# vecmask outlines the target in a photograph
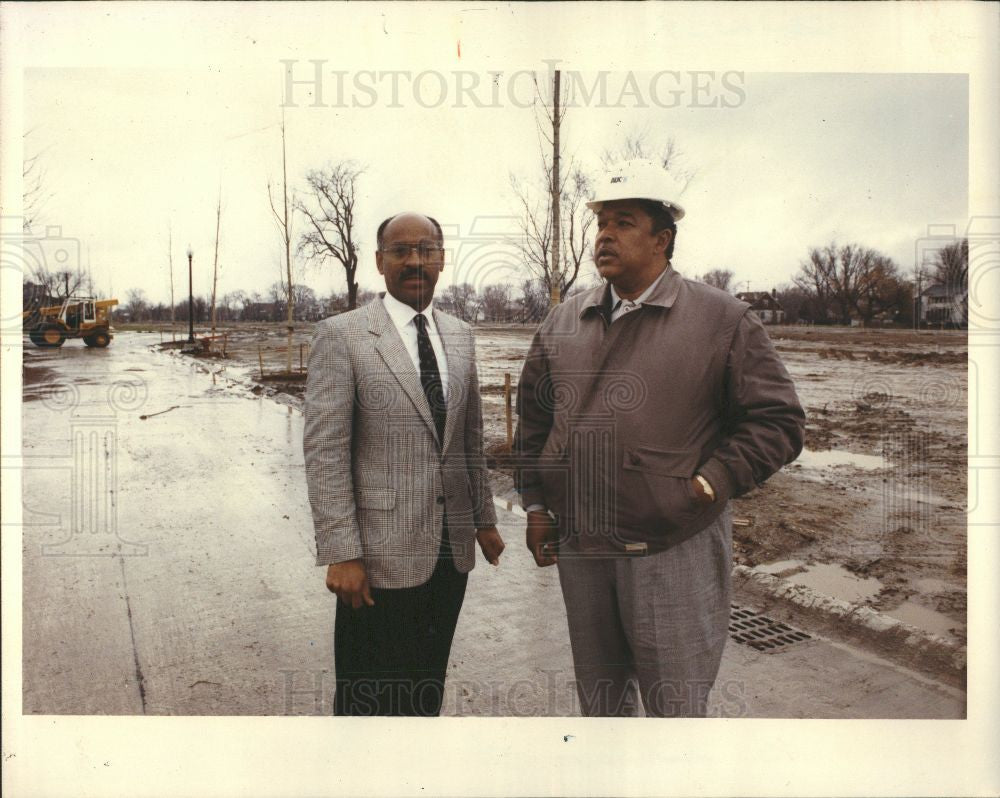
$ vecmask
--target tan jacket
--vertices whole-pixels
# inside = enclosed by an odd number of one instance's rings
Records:
[[[514,479],[525,505],[542,504],[557,515],[565,544],[584,549],[623,550],[628,543],[646,543],[650,552],[662,550],[695,534],[720,515],[728,500],[760,484],[801,452],[806,420],[791,380],[761,323],[746,303],[710,286],[684,279],[671,267],[642,306],[610,324],[610,289],[606,286],[576,295],[551,311],[536,334],[521,374],[517,399],[519,421],[515,444],[519,465]],[[710,482],[718,499],[712,504],[698,503],[689,480],[698,472]]]
[[[430,578],[437,560],[445,511],[457,570],[467,573],[475,564],[475,528],[495,525],[495,513],[482,446],[482,418],[473,333],[469,324],[435,310],[434,319],[445,350],[449,375],[446,425],[443,444],[439,441],[418,373],[380,298],[360,309],[327,319],[317,325],[309,357],[303,444],[309,497],[312,508],[319,566],[362,557],[372,587],[401,588],[422,584]]]

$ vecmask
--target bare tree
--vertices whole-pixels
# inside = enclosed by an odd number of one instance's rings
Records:
[[[856,311],[864,324],[868,325],[878,315],[888,316],[909,311],[912,295],[906,281],[902,279],[897,265],[891,258],[879,252],[869,251],[859,288],[859,294]]]
[[[590,192],[590,181],[579,166],[573,165],[570,172],[563,181],[560,197],[561,242],[558,248],[554,246],[552,204],[551,194],[541,194],[529,183],[524,183],[511,174],[510,183],[520,206],[518,219],[519,237],[516,243],[524,263],[536,279],[540,281],[551,298],[554,285],[561,300],[578,280],[581,264],[590,251],[589,235],[595,218],[585,205]],[[547,183],[551,178],[551,166],[543,156],[543,167]],[[557,250],[560,260],[557,267],[553,266],[552,254]]]
[[[536,127],[539,143],[542,181],[523,181],[511,173],[510,183],[519,204],[519,239],[517,245],[528,268],[541,281],[549,295],[551,307],[558,304],[576,281],[581,264],[588,251],[588,238],[593,219],[584,204],[590,193],[589,179],[573,158],[563,164],[561,132],[568,93],[563,90],[560,71],[554,70],[551,97],[546,98],[535,80],[535,101]]]
[[[44,293],[52,300],[60,302],[64,299],[76,294],[91,291],[93,286],[93,282],[89,274],[78,265],[75,271],[69,269],[51,270],[43,263],[33,268],[31,273],[34,280],[44,288]]]
[[[474,286],[468,283],[448,286],[437,301],[441,309],[467,322],[473,322],[478,316],[480,301]]]
[[[354,239],[355,209],[357,182],[364,169],[349,161],[344,161],[320,170],[311,170],[306,177],[311,192],[310,203],[298,201],[295,206],[307,220],[307,229],[301,236],[298,243],[298,251],[305,254],[308,261],[321,264],[329,260],[337,262],[343,268],[347,283],[348,309],[354,309],[357,305],[358,284],[356,280],[356,273],[358,262],[358,246]]]
[[[525,323],[539,322],[544,318],[549,307],[545,286],[539,279],[528,279],[523,282],[521,288],[521,305],[520,322]]]
[[[129,315],[129,320],[133,322],[143,320],[147,317],[149,306],[144,293],[142,289],[129,289],[126,294],[125,310]]]
[[[482,293],[482,307],[486,321],[493,322],[502,322],[509,321],[510,311],[510,287],[505,284],[497,284],[484,287]]]
[[[895,263],[884,254],[857,244],[849,244],[841,246],[832,243],[826,247],[810,249],[808,260],[803,262],[794,281],[815,303],[815,312],[822,318],[832,312],[841,323],[849,324],[854,317],[868,324],[878,314],[901,309],[901,304],[907,301],[902,279]]]
[[[217,291],[218,269],[219,236],[221,219],[221,183],[220,183],[218,199],[213,263],[213,278],[211,300],[211,332],[214,337],[216,327],[216,301]]]
[[[936,251],[934,260],[932,264],[934,281],[938,284],[946,286],[954,293],[960,291],[968,291],[968,238],[963,238]]]
[[[849,324],[852,316],[852,311],[856,309],[860,300],[863,283],[868,267],[869,251],[859,245],[847,244],[838,249],[831,247],[835,251],[832,260],[834,267],[829,274],[834,304],[839,310],[840,319],[843,324]]]
[[[553,279],[550,286],[550,305],[554,307],[561,302],[561,280],[562,262],[560,258],[560,247],[562,235],[561,217],[560,213],[561,207],[562,184],[560,180],[560,162],[561,94],[560,90],[561,74],[560,70],[555,70],[553,76],[552,113],[549,117],[552,131],[552,166],[549,184],[549,190],[553,232],[552,241],[552,255]]]
[[[282,211],[280,215],[275,205],[271,182],[267,184],[269,202],[285,249],[285,265],[288,287],[293,285],[292,263],[291,258],[292,218],[289,212],[295,201],[294,195],[290,205],[287,178],[286,135],[284,112],[283,108],[281,127],[282,153]],[[289,375],[292,371],[292,352],[294,328],[294,294],[290,289],[288,293],[290,298],[287,311],[287,348],[286,371]]]
[[[314,321],[318,319],[320,315],[320,304],[314,289],[309,286],[300,283],[295,285],[294,289],[295,295],[295,304],[297,319],[301,321]]]
[[[801,318],[807,317],[811,319],[809,303],[810,299],[807,293],[797,285],[785,283],[776,289],[775,295],[785,314],[785,324],[794,324]]]
[[[248,302],[248,298],[246,292],[242,290],[237,290],[226,293],[222,296],[220,302],[220,308],[223,314],[224,319],[228,321],[236,320],[241,314],[242,310]]]
[[[288,298],[289,294],[287,284],[283,277],[270,285],[265,295],[265,301],[270,307],[268,314],[271,320],[276,321],[286,314],[289,306]]]
[[[207,298],[200,296],[195,296],[193,300],[193,316],[195,323],[201,324],[207,319],[208,307],[208,303]]]
[[[37,127],[23,133],[23,147],[25,154],[22,166],[23,188],[23,216],[22,225],[24,232],[29,232],[35,227],[41,224],[45,206],[54,195],[48,188],[42,155],[45,151],[38,151],[33,148],[34,137]]]
[[[698,279],[702,282],[706,284],[727,292],[731,290],[731,286],[734,274],[730,269],[714,269],[707,272]]]
[[[834,277],[836,270],[836,255],[835,244],[825,248],[812,248],[809,252],[808,259],[800,264],[800,272],[793,278],[793,282],[811,299],[812,321],[826,321],[831,314]]]

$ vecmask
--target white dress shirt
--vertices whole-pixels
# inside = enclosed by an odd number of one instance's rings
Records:
[[[413,320],[419,313],[411,307],[401,302],[386,292],[383,298],[384,305],[405,346],[418,375],[420,374],[420,364],[417,339],[417,329]],[[427,330],[440,374],[444,398],[448,396],[448,369],[444,348],[433,317],[432,303],[422,312],[427,320]]]

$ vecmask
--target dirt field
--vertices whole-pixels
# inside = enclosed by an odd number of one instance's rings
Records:
[[[797,462],[773,477],[764,487],[735,501],[735,516],[750,524],[735,529],[737,562],[761,567],[833,596],[862,603],[927,630],[964,643],[966,626],[966,561],[967,349],[965,333],[835,328],[774,327],[770,333],[795,382],[808,416],[806,450]],[[246,324],[227,327],[226,358],[218,350],[201,356],[207,370],[251,384],[256,393],[287,394],[295,404],[305,388],[300,375],[283,378],[287,354],[284,326],[276,324]],[[501,467],[505,448],[504,375],[509,372],[514,387],[534,328],[515,326],[479,326],[476,333],[488,449]],[[298,327],[292,345],[293,372],[307,359],[312,324]],[[496,495],[511,498],[509,478],[500,467],[495,472]]]

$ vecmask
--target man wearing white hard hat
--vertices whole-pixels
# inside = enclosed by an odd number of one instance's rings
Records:
[[[685,216],[675,181],[654,162],[626,161],[604,174],[588,207],[598,216],[594,260],[606,284],[569,298],[551,311],[534,337],[519,383],[516,483],[528,515],[526,541],[539,567],[557,564],[566,609],[580,706],[585,715],[635,715],[640,701],[648,716],[704,717],[727,637],[732,559],[730,500],[759,485],[801,452],[806,419],[789,376],[759,320],[747,305],[725,292],[682,277],[671,265],[679,220]]]

